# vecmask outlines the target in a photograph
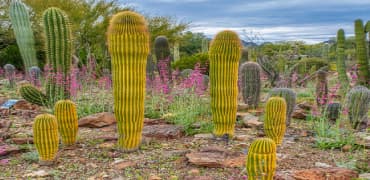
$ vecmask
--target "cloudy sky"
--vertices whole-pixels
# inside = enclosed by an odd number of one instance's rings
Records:
[[[163,15],[174,16],[178,19],[192,23],[190,30],[196,32],[202,32],[211,37],[220,30],[229,29],[237,31],[243,39],[247,39],[247,37],[261,41],[301,40],[311,43],[321,42],[335,36],[336,32],[339,28],[343,28],[347,35],[353,35],[353,21],[358,18],[365,20],[370,20],[370,0],[121,0],[125,3],[135,7],[137,10],[154,15]]]

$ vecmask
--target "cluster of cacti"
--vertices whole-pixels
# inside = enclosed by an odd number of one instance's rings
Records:
[[[272,97],[276,96],[281,97],[285,99],[287,105],[286,118],[286,126],[289,126],[291,121],[291,119],[294,109],[296,105],[296,94],[292,89],[288,88],[273,88],[269,93],[268,97]]]
[[[57,153],[59,144],[58,127],[57,120],[54,115],[46,114],[43,114],[36,116],[33,126],[33,140],[39,155],[39,159],[41,164],[49,165],[49,164],[53,163]]]
[[[370,90],[367,88],[363,86],[356,86],[349,91],[347,95],[347,102],[346,102],[348,110],[349,119],[354,129],[357,129],[361,123],[366,123],[367,117],[367,113],[369,109],[370,101]]]
[[[328,100],[328,89],[327,72],[325,71],[318,71],[317,74],[316,92],[316,100],[317,104],[319,107],[324,106],[327,104]]]
[[[146,21],[142,15],[129,11],[123,11],[113,16],[110,22],[107,34],[108,48],[111,55],[114,99],[114,110],[117,121],[118,136],[118,144],[121,149],[128,151],[134,150],[138,148],[141,142],[144,114],[144,109],[145,87],[146,79],[145,75],[147,58],[149,53],[149,35]]]
[[[286,127],[286,115],[287,107],[285,99],[281,97],[271,97],[267,102],[266,107],[266,111],[264,125],[264,129],[266,136],[270,138],[275,141],[276,144],[279,145],[282,143],[285,133]]]
[[[4,65],[5,77],[8,79],[9,87],[13,88],[14,86],[15,88],[15,71],[16,71],[15,67],[11,64],[8,64]]]
[[[251,62],[246,62],[241,65],[239,72],[241,90],[243,97],[244,102],[248,105],[253,108],[257,108],[258,106],[260,96],[261,84],[260,73],[261,75],[261,67],[257,64],[259,63]]]
[[[21,56],[22,56],[24,66],[24,70],[27,71],[30,67],[38,65],[36,55],[36,51],[34,46],[35,44],[33,32],[31,28],[31,24],[29,19],[29,15],[27,10],[25,6],[22,2],[17,0],[13,0],[10,5],[10,9],[9,11],[10,17],[16,38],[17,44],[19,48]]]
[[[42,106],[46,106],[49,105],[49,101],[48,97],[35,87],[31,85],[25,85],[21,87],[20,86],[19,92],[22,97],[27,101],[34,104]]]
[[[155,54],[157,61],[157,66],[160,78],[162,82],[163,83],[170,84],[172,81],[171,59],[171,55],[170,50],[168,39],[164,36],[157,36],[154,43],[154,48]]]
[[[41,75],[41,71],[39,67],[35,66],[32,66],[28,71],[29,76],[28,74],[28,76],[30,81],[33,86],[40,86],[41,84],[40,79]]]
[[[340,115],[341,108],[341,104],[336,102],[332,102],[334,103],[329,103],[326,108],[326,117],[330,120],[334,121],[338,119]]]
[[[46,93],[49,98],[51,103],[53,104],[57,101],[63,99],[67,99],[70,97],[69,93],[70,85],[69,80],[70,70],[72,63],[72,40],[71,27],[70,22],[66,14],[61,10],[57,8],[52,7],[47,9],[43,14],[43,18],[44,30],[46,37],[46,54],[48,62],[47,62],[51,69],[49,73],[49,77],[46,90]]]
[[[72,101],[68,100],[60,100],[55,104],[54,111],[58,124],[58,129],[61,136],[62,141],[64,145],[71,145],[75,144],[78,130],[78,119],[77,115],[76,106]]]
[[[246,167],[248,175],[248,179],[255,180],[272,180],[274,176],[276,168],[276,144],[272,139],[268,138],[261,138],[254,140],[248,151],[247,159],[246,163]]]
[[[201,50],[202,53],[208,53],[209,47],[209,40],[207,38],[203,38],[205,39],[202,39]]]
[[[345,56],[344,51],[345,53],[345,36],[344,31],[343,29],[339,29],[337,33],[337,63],[336,63],[338,75],[339,80],[341,85],[340,90],[341,88],[341,94],[344,94],[347,90],[349,86],[349,80],[346,73]]]
[[[368,52],[366,45],[366,33],[370,31],[366,31],[366,30],[361,19],[357,19],[354,24],[355,24],[354,30],[355,29],[356,50],[357,63],[359,67],[358,76],[358,83],[361,85],[369,87],[370,85],[370,75],[369,56],[367,50]]]
[[[226,134],[230,137],[234,135],[234,128],[236,119],[238,88],[238,69],[241,52],[241,42],[237,34],[232,31],[225,30],[218,33],[211,43],[209,52],[210,66],[210,81],[211,85],[210,89],[211,103],[212,117],[214,124],[213,134],[217,136],[222,136]]]
[[[266,74],[267,75],[271,85],[273,88],[276,84],[276,82],[279,78],[279,74],[277,70],[273,65],[271,61],[269,60],[267,56],[263,56],[263,57],[256,58],[259,65],[260,65],[262,69]]]
[[[248,61],[249,60],[248,57],[249,59],[248,54],[248,48],[244,47],[243,49],[242,47],[241,53],[241,57],[239,63],[240,65],[243,64],[243,63]]]

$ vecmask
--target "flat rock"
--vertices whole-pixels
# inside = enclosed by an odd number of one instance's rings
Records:
[[[302,109],[298,107],[296,107],[293,112],[292,115],[293,118],[298,119],[306,119],[307,115],[306,110]]]
[[[113,114],[109,112],[103,112],[101,113],[95,114],[84,117],[80,119],[78,123],[79,125],[79,127],[86,127],[95,128],[99,128],[111,125],[116,123],[116,120]]]
[[[193,152],[186,154],[186,158],[187,157],[189,162],[195,165],[207,167],[240,167],[244,166],[245,160],[245,155],[241,153],[233,152],[232,152],[221,147],[213,146],[215,147],[206,147],[202,149],[198,152]]]
[[[34,178],[38,178],[45,177],[49,176],[51,171],[48,172],[44,170],[37,170],[39,171],[35,171],[24,175],[23,177]]]
[[[28,102],[25,100],[20,100],[16,102],[13,106],[14,109],[17,110],[33,110],[37,109],[37,105],[32,104]]]
[[[114,168],[117,170],[122,170],[129,167],[133,167],[137,165],[137,162],[133,161],[126,161],[122,159],[120,160],[118,160],[113,163]]]
[[[340,168],[333,167],[329,168],[316,168],[304,170],[299,170],[292,173],[292,177],[296,180],[329,180],[327,179],[334,180],[349,180],[360,177],[356,171],[355,171],[343,168]]]
[[[319,162],[315,162],[315,167],[326,168],[333,167],[331,165],[324,163]]]
[[[143,136],[156,138],[159,139],[174,139],[179,138],[183,136],[183,128],[180,126],[173,125],[169,124],[163,124],[159,125],[156,125],[144,126],[143,131]]]
[[[313,104],[309,102],[305,101],[302,102],[296,105],[300,108],[306,110],[311,110],[313,106]]]
[[[258,117],[251,114],[246,114],[243,118],[243,123],[245,127],[256,128],[262,127],[263,126],[263,122],[258,121],[259,119]]]
[[[211,133],[205,133],[201,134],[195,134],[194,137],[196,139],[210,139],[214,138],[214,135]]]
[[[15,144],[21,145],[24,144],[33,144],[33,138],[11,138],[12,142]]]

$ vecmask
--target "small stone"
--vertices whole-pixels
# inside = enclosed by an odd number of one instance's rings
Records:
[[[207,134],[196,134],[195,133],[194,138],[199,139],[211,139],[215,136],[214,135],[210,133],[205,133]]]
[[[245,127],[256,128],[258,128],[263,126],[263,122],[258,121],[259,118],[251,114],[246,114],[243,118],[243,123]]]
[[[80,119],[78,123],[79,125],[79,127],[83,127],[98,128],[111,125],[116,123],[116,120],[113,114],[109,112],[104,112],[96,114],[95,114],[84,117]]]
[[[243,104],[238,104],[237,111],[244,111],[248,110],[249,106],[250,105],[245,104],[241,103]]]
[[[183,128],[180,126],[167,124],[164,124],[160,125],[156,125],[144,126],[142,134],[147,137],[151,137],[159,139],[177,139],[183,136]]]
[[[313,106],[313,104],[309,102],[305,101],[302,102],[297,105],[297,106],[302,109],[307,110],[311,110]]]
[[[188,171],[188,175],[195,176],[199,176],[200,174],[200,173],[199,169],[190,169],[192,170]]]
[[[315,167],[326,168],[333,167],[331,165],[324,163],[319,162],[315,162]]]
[[[306,119],[307,115],[306,111],[300,108],[298,108],[296,107],[293,112],[292,117],[298,119]]]
[[[49,176],[50,174],[44,170],[37,170],[39,171],[35,171],[27,174],[22,177],[25,177],[37,178]]]
[[[36,109],[36,106],[30,103],[25,100],[20,100],[16,102],[13,106],[14,109],[17,110],[32,110]]]
[[[292,175],[293,179],[302,180],[329,180],[327,179],[334,180],[350,180],[356,178],[358,178],[358,173],[355,171],[349,169],[332,167],[330,168],[315,168],[303,170],[299,170],[292,173]]]
[[[151,174],[149,178],[149,180],[161,180],[163,179],[158,176],[153,174]]]
[[[113,142],[104,142],[106,143],[99,144],[99,146],[97,147],[105,149],[111,149],[112,148],[117,144]]]
[[[345,144],[342,148],[342,151],[345,152],[349,152],[351,150],[352,146],[348,144],[346,146]]]
[[[238,141],[243,141],[244,142],[249,140],[250,138],[250,136],[246,135],[236,135],[235,134],[234,139]]]
[[[126,161],[122,159],[118,160],[116,160],[113,164],[114,168],[117,170],[122,170],[128,167],[132,167],[137,165],[137,162],[131,161]]]
[[[33,144],[33,138],[13,138],[10,140],[12,140],[14,144],[22,145],[23,144]]]

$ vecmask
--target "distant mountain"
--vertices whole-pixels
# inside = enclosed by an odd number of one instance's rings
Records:
[[[242,43],[244,47],[255,47],[259,45],[253,42],[249,42],[242,40]]]

